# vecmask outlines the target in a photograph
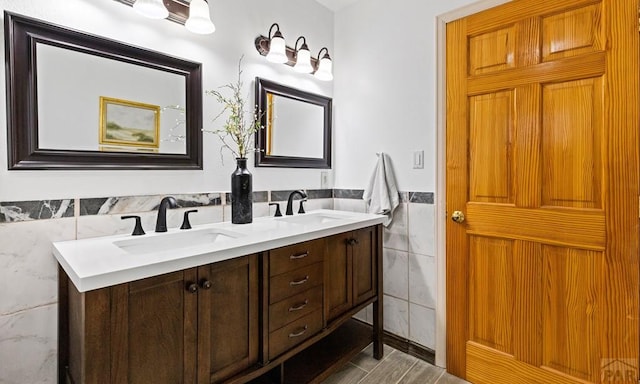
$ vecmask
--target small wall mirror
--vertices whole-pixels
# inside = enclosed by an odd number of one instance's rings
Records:
[[[5,11],[5,37],[7,41],[7,76],[9,169],[202,169],[202,101],[201,64],[192,62],[54,25],[38,20],[10,13]]]
[[[256,147],[261,149],[256,156],[255,166],[305,168],[331,168],[331,126],[332,116],[331,112],[332,100],[329,98],[282,85],[265,79],[256,78],[256,102],[261,114],[261,122],[264,129],[256,133]]]

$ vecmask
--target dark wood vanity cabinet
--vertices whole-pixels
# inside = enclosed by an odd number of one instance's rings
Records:
[[[198,292],[198,384],[219,383],[257,364],[259,357],[259,290],[258,255],[252,255],[205,266],[198,268],[200,290]],[[206,279],[210,279],[210,284],[206,284]]]
[[[326,270],[325,280],[327,297],[327,320],[331,321],[358,305],[375,296],[377,292],[377,269],[376,262],[381,255],[378,255],[378,239],[376,227],[369,227],[359,230],[335,235],[327,239]]]
[[[60,333],[68,333],[68,352],[61,355],[68,357],[66,382],[77,384],[103,384],[112,383],[135,384],[218,383],[256,364],[258,360],[259,342],[258,289],[259,285],[257,255],[251,255],[201,267],[194,268],[82,293],[78,292],[72,284],[67,284],[68,328]]]
[[[295,244],[260,253],[81,293],[77,291],[61,269],[60,290],[60,382],[76,384],[217,384],[265,383],[284,384],[319,383],[373,340],[375,357],[382,358],[382,300],[380,271],[382,251],[381,227],[378,225],[341,234]],[[372,302],[374,306],[373,327],[351,320],[351,316]]]

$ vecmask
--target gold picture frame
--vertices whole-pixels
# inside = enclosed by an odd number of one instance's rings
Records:
[[[99,145],[142,148],[159,148],[160,114],[160,106],[133,101],[102,96],[100,98]]]
[[[274,119],[273,94],[268,92],[266,96],[267,98],[267,121],[268,121],[266,129],[267,138],[266,149],[266,154],[271,156],[272,148],[272,135],[274,127]]]

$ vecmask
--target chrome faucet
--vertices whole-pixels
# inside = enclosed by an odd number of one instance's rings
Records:
[[[156,224],[155,232],[167,232],[166,213],[167,207],[172,208],[177,208],[177,202],[175,198],[170,196],[167,196],[162,199],[159,206],[158,210],[158,214]]]
[[[286,211],[286,215],[293,215],[293,207],[292,209],[293,198],[295,195],[299,195],[302,199],[306,199],[307,198],[307,194],[302,190],[298,190],[291,192],[288,198]]]

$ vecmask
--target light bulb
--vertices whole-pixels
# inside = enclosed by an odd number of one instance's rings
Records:
[[[210,18],[210,12],[208,4],[206,0],[192,0],[189,5],[189,17],[184,26],[191,32],[199,34],[210,34],[215,31],[215,27]]]
[[[298,50],[297,54],[296,63],[294,67],[295,70],[302,73],[309,73],[313,72],[313,68],[311,64],[311,58],[310,51],[306,47],[306,43],[303,47]]]
[[[276,63],[284,63],[288,62],[288,58],[286,54],[286,48],[285,41],[283,37],[278,30],[270,40],[269,51],[265,58],[269,61]]]
[[[168,17],[169,13],[162,0],[137,0],[133,5],[134,10],[140,14],[146,17],[154,19],[163,19]]]
[[[324,57],[320,59],[317,71],[315,72],[314,76],[318,79],[322,81],[329,81],[333,80],[332,69],[332,61],[327,54]]]

